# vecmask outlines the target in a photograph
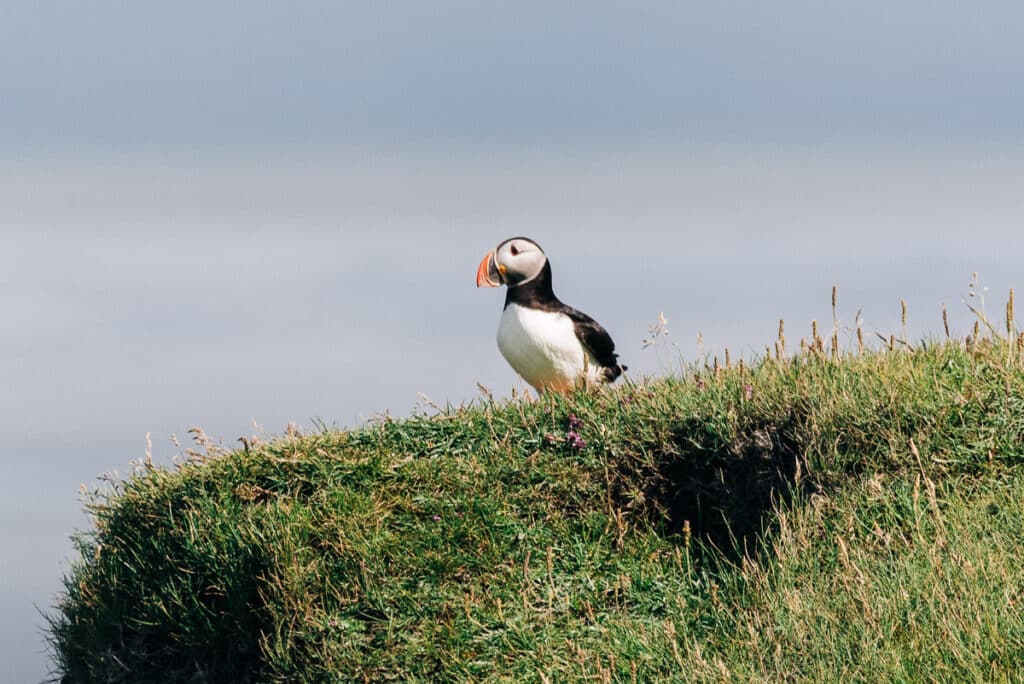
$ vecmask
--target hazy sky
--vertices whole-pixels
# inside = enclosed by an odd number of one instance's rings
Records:
[[[1024,127],[1023,4],[1012,0],[971,3],[954,0],[908,3],[873,0],[857,2],[507,2],[174,2],[31,2],[5,2],[0,23],[0,131],[6,153],[42,150],[69,152],[162,150],[184,146],[200,152],[281,147],[378,146],[482,150],[524,145],[551,148],[645,145],[683,149],[712,144],[788,143],[876,144],[1019,143]]]
[[[972,270],[992,287],[988,305],[998,312],[1008,287],[1019,288],[1024,243],[1024,4],[1017,2],[454,3],[54,2],[3,2],[0,23],[0,457],[8,487],[0,506],[0,681],[36,681],[46,671],[38,608],[51,606],[64,572],[71,528],[83,525],[77,486],[143,455],[147,431],[162,463],[178,451],[169,438],[197,424],[230,445],[259,425],[278,433],[290,422],[353,425],[381,410],[405,415],[423,394],[440,403],[474,398],[479,380],[503,397],[516,381],[493,342],[503,293],[473,288],[475,266],[486,251],[511,234],[530,234],[552,255],[556,292],[609,328],[631,373],[664,372],[666,357],[695,359],[702,330],[708,351],[749,355],[772,340],[780,317],[794,345],[813,319],[830,322],[829,289],[838,283],[844,325],[862,308],[868,332],[896,332],[900,297],[911,303],[911,337],[937,334],[944,302],[961,332],[973,323],[962,302]],[[673,332],[661,357],[640,343],[661,310]]]

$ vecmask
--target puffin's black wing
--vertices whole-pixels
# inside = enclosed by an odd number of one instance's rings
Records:
[[[619,377],[625,368],[619,365],[614,343],[608,332],[590,316],[571,307],[566,306],[561,312],[570,317],[574,324],[575,334],[585,348],[589,350],[600,365],[604,368],[604,372],[609,382]]]

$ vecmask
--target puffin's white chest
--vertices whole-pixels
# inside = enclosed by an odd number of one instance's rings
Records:
[[[597,367],[576,336],[573,321],[564,314],[533,309],[513,303],[504,310],[498,327],[497,342],[501,353],[516,372],[538,391],[546,389],[565,391],[573,388],[586,372],[587,381],[591,382],[597,379]]]

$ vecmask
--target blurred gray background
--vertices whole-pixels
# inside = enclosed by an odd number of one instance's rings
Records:
[[[287,423],[355,426],[384,411],[401,416],[429,401],[458,404],[478,397],[477,382],[505,397],[517,382],[493,342],[504,293],[472,287],[477,262],[498,241],[518,233],[538,239],[551,257],[558,294],[608,327],[635,378],[726,349],[749,358],[772,341],[783,317],[792,348],[814,319],[831,323],[830,290],[839,285],[840,319],[848,327],[861,308],[868,332],[898,332],[901,297],[908,302],[912,337],[939,336],[943,303],[960,333],[974,322],[963,303],[973,271],[979,271],[990,312],[1000,314],[1008,287],[1020,287],[1024,232],[1024,4],[937,1],[926,3],[611,3],[220,3],[6,2],[0,10],[0,452],[8,486],[0,504],[0,681],[39,681],[48,668],[41,613],[55,603],[71,552],[69,533],[86,525],[77,488],[144,455],[150,432],[155,460],[169,464],[196,424],[228,446],[244,435],[282,433]],[[641,347],[660,311],[672,332],[656,350]]]

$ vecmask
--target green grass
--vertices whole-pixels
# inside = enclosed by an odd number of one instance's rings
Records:
[[[693,368],[669,378],[534,402],[490,402],[377,423],[354,431],[294,435],[229,453],[214,449],[174,468],[145,466],[89,503],[95,528],[77,537],[80,558],[66,578],[66,595],[51,626],[57,672],[69,681],[825,681],[995,681],[1024,679],[1024,365],[1018,344],[997,340],[940,343],[834,357],[813,348],[785,362],[766,358],[749,367]],[[570,421],[586,444],[580,448],[568,436]]]

